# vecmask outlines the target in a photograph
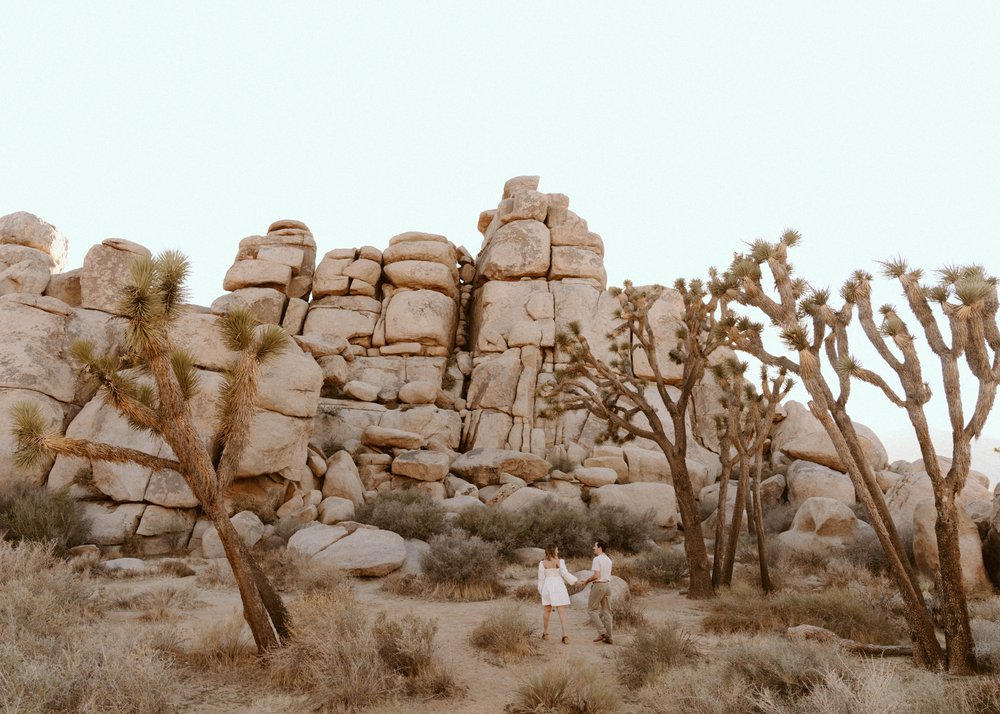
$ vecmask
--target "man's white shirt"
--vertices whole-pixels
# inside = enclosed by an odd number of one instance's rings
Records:
[[[602,553],[594,558],[592,564],[592,570],[597,576],[597,582],[610,582],[612,567],[612,561],[607,555]]]

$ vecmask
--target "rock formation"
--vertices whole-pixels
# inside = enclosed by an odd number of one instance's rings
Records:
[[[622,447],[595,444],[603,425],[583,412],[545,418],[537,390],[568,357],[556,347],[556,335],[576,322],[598,351],[615,325],[618,298],[606,289],[603,240],[570,208],[567,195],[540,192],[538,176],[507,180],[498,206],[479,215],[478,227],[484,238],[477,256],[434,233],[410,232],[391,237],[383,250],[370,246],[335,248],[317,254],[317,241],[305,223],[287,219],[270,224],[265,234],[241,239],[220,296],[207,308],[190,305],[174,327],[173,342],[191,353],[202,378],[194,409],[206,438],[213,433],[219,376],[232,358],[215,329],[219,317],[239,305],[263,322],[281,325],[293,339],[289,350],[264,370],[250,447],[228,496],[240,534],[249,543],[294,533],[287,546],[357,573],[381,575],[402,565],[408,548],[399,537],[353,523],[355,509],[379,493],[414,488],[442,501],[449,513],[490,506],[516,511],[551,496],[575,508],[605,504],[652,516],[666,537],[679,521],[668,462],[660,451],[641,441]],[[54,227],[28,213],[0,217],[0,410],[25,399],[37,403],[54,431],[169,456],[167,444],[135,430],[97,394],[68,356],[71,342],[84,337],[103,351],[115,348],[123,332],[117,298],[133,257],[150,251],[125,239],[108,239],[88,250],[82,268],[65,272],[66,241]],[[13,464],[11,435],[0,432],[0,479],[23,478],[52,489],[66,487],[86,504],[95,543],[110,555],[128,549],[149,555],[184,549],[217,558],[220,543],[179,474],[60,456],[25,472]],[[765,484],[765,504],[790,511],[782,526],[788,546],[806,549],[840,547],[869,537],[868,527],[856,518],[854,491],[826,434],[804,406],[791,402],[772,443],[773,474]],[[930,487],[921,464],[892,464],[874,431],[858,425],[900,530],[912,541],[920,567],[930,573],[937,563],[926,507]],[[689,446],[688,465],[707,525],[717,516],[719,464],[714,426],[718,389],[708,380],[696,395],[697,415]],[[962,497],[970,519],[963,532],[963,565],[970,583],[984,583],[982,561],[967,542],[992,512],[985,477],[975,475]],[[667,357],[681,307],[678,295],[669,289],[650,313],[668,379],[680,374]],[[653,374],[637,351],[636,374]],[[732,512],[735,488],[721,512]]]

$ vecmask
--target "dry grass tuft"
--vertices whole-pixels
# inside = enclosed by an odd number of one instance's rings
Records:
[[[16,542],[50,542],[55,553],[61,556],[70,548],[87,542],[90,526],[84,515],[81,504],[70,496],[67,489],[51,492],[44,487],[39,487],[16,479],[0,488],[0,536],[5,540]]]
[[[216,670],[226,670],[253,663],[257,656],[257,650],[245,620],[240,612],[235,611],[227,618],[215,621],[206,629],[200,632],[189,646],[173,650],[175,654],[188,664],[197,668],[208,668]]]
[[[733,672],[737,673],[760,689],[765,689],[782,697],[799,697],[811,691],[831,672],[842,674],[849,670],[849,666],[837,649],[824,644],[808,641],[792,641],[778,636],[760,636],[737,642],[721,656]]]
[[[95,583],[86,575],[74,572],[71,566],[53,555],[52,546],[23,542],[16,546],[0,541],[0,648],[0,704],[6,712],[110,712],[131,711],[157,714],[173,710],[175,674],[166,659],[149,647],[133,629],[109,628],[101,620]]]
[[[195,582],[199,587],[211,589],[234,589],[237,587],[235,578],[231,568],[225,559],[214,559],[206,566],[200,569],[197,573]]]
[[[621,629],[627,631],[648,626],[648,621],[643,610],[639,607],[634,598],[630,598],[622,600],[612,600],[611,605],[611,610],[615,629]]]
[[[154,622],[174,618],[176,610],[190,610],[204,605],[193,589],[185,587],[178,587],[173,585],[139,593],[123,593],[108,599],[107,606],[114,609],[141,611],[139,619],[145,622]]]
[[[552,665],[531,676],[517,689],[516,698],[505,710],[509,714],[612,714],[620,710],[621,700],[620,693],[608,685],[595,666],[572,660]]]
[[[516,600],[529,602],[540,601],[540,596],[538,591],[538,587],[536,583],[523,583],[518,585],[509,591],[510,596]]]
[[[298,550],[281,548],[268,550],[254,549],[253,554],[255,561],[275,588],[281,592],[298,593],[309,593],[327,589],[335,589],[344,582],[345,576],[342,572],[326,564],[318,563],[303,555]]]
[[[631,645],[619,651],[616,658],[619,681],[629,689],[637,689],[651,682],[665,670],[698,657],[699,653],[690,635],[667,625],[641,631],[636,634]]]
[[[385,579],[384,577],[380,590],[394,595],[406,597],[421,597],[427,594],[427,583],[417,575],[413,573],[397,574],[388,575]]]
[[[655,677],[638,692],[638,699],[643,707],[642,711],[654,714],[734,714],[754,711],[745,699],[750,686],[748,682],[730,672],[726,663],[716,660],[705,660],[670,669],[668,676]]]
[[[191,577],[196,575],[196,571],[189,565],[182,560],[171,558],[161,560],[157,564],[157,569],[159,573],[176,577],[181,578]]]
[[[522,608],[514,604],[508,604],[487,616],[471,633],[470,639],[473,646],[488,653],[503,662],[513,661],[535,654],[537,650],[533,635],[534,629],[532,624],[525,616]]]
[[[381,615],[373,624],[366,610],[345,585],[308,594],[289,604],[292,634],[287,646],[268,654],[269,673],[273,684],[288,691],[306,694],[317,708],[336,711],[351,711],[393,700],[400,691],[425,698],[456,695],[460,689],[451,674],[434,654],[435,623],[409,616],[398,622]]]
[[[788,627],[804,624],[821,626],[843,637],[866,643],[889,644],[899,643],[906,638],[906,626],[899,617],[874,610],[861,601],[849,588],[838,586],[811,593],[777,592],[767,596],[748,586],[738,584],[731,589],[723,591],[711,602],[710,611],[702,624],[706,631],[718,633],[745,632],[749,633],[784,632]]]
[[[675,549],[658,547],[631,557],[619,557],[615,562],[615,574],[623,578],[631,584],[635,581],[645,581],[649,586],[662,587],[677,587],[687,575],[687,562],[684,553]]]

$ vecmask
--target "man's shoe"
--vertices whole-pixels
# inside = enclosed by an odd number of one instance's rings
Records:
[[[611,637],[609,636],[605,636],[602,638],[604,643],[609,645],[613,645],[613,641]]]
[[[604,634],[600,634],[592,641],[596,643],[599,642],[606,641],[606,637]]]

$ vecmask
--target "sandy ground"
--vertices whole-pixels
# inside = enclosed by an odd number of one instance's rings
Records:
[[[539,639],[542,629],[541,606],[508,597],[492,601],[476,602],[433,601],[393,595],[381,590],[381,579],[352,579],[352,585],[360,600],[374,611],[383,610],[397,614],[409,613],[438,620],[436,642],[442,657],[467,690],[459,700],[436,700],[424,703],[407,701],[385,708],[385,712],[497,714],[512,700],[519,682],[548,665],[564,660],[594,664],[608,680],[615,680],[614,651],[632,641],[632,632],[618,630],[614,645],[591,642],[596,633],[583,609],[566,607],[570,644],[561,644],[558,619],[553,612],[548,641],[537,640],[538,654],[514,663],[502,664],[492,661],[469,643],[470,632],[499,605],[515,602],[536,622]],[[229,675],[216,673],[192,674],[182,688],[185,693],[179,704],[182,711],[212,714],[243,712],[254,714],[314,711],[303,698],[270,693],[239,679],[247,676],[245,670]],[[194,588],[200,605],[180,612],[169,624],[182,639],[189,639],[213,624],[235,616],[241,609],[236,589],[198,587],[194,578],[154,577],[106,582],[107,591],[121,593],[150,591],[172,586]],[[673,590],[653,590],[635,600],[651,625],[670,624],[696,635],[703,648],[712,649],[714,639],[699,634],[704,607]],[[107,615],[110,621],[134,626],[139,614],[129,610],[114,610]],[[636,702],[624,699],[624,712],[644,711]],[[525,583],[531,574],[525,569]]]

